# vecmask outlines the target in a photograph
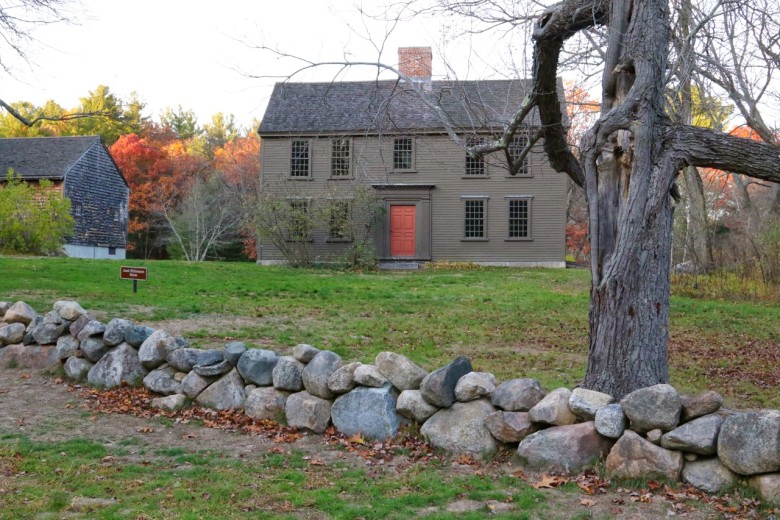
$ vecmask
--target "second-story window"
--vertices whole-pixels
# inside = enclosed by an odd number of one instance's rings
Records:
[[[465,176],[486,176],[486,171],[484,158],[480,157],[478,158],[471,156],[467,151],[465,159]],[[467,141],[467,146],[471,147],[480,145],[484,143],[483,139],[472,138]]]
[[[395,138],[393,141],[393,170],[398,171],[410,171],[414,169],[414,142],[413,138],[407,137]]]
[[[343,178],[350,177],[351,173],[351,141],[347,138],[339,138],[331,140],[331,177]]]
[[[522,133],[519,133],[514,135],[513,139],[508,148],[513,165],[517,161],[520,155],[527,145],[528,143],[528,138],[526,134]],[[526,156],[520,165],[516,175],[529,175],[528,156]]]
[[[310,143],[306,140],[293,140],[291,143],[291,161],[290,176],[294,178],[304,178],[310,176]]]

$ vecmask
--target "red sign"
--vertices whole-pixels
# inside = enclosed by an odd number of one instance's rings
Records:
[[[120,269],[120,279],[140,280],[147,281],[147,268],[143,267],[133,267],[121,266]]]

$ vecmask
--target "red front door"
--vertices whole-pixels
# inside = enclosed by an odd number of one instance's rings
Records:
[[[415,222],[416,206],[406,206],[394,205],[390,207],[390,255],[393,257],[411,257],[415,256],[415,245],[416,241],[415,230]]]

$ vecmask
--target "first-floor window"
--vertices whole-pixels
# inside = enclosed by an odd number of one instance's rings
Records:
[[[508,238],[513,239],[526,239],[531,238],[531,197],[523,197],[521,198],[508,198]]]
[[[309,202],[306,200],[294,200],[290,202],[289,213],[289,240],[308,240],[310,232]]]
[[[349,236],[350,212],[350,205],[348,201],[334,201],[330,207],[329,218],[329,239],[334,240],[347,240],[351,237]]]
[[[487,198],[464,198],[464,207],[465,211],[464,226],[464,239],[470,239],[487,238]]]

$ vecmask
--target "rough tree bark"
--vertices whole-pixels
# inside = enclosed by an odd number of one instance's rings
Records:
[[[667,355],[670,263],[673,209],[671,196],[676,176],[686,166],[714,167],[780,183],[780,152],[770,145],[742,139],[711,130],[672,123],[664,114],[664,81],[670,43],[669,2],[661,0],[589,0],[565,0],[544,11],[535,30],[534,90],[532,98],[538,107],[544,131],[545,150],[553,167],[584,187],[588,201],[591,236],[591,268],[592,276],[588,367],[582,386],[621,397],[635,389],[669,381]],[[603,82],[603,114],[583,140],[581,162],[565,147],[565,134],[554,83],[561,46],[572,34],[597,24],[607,24],[609,33]]]

